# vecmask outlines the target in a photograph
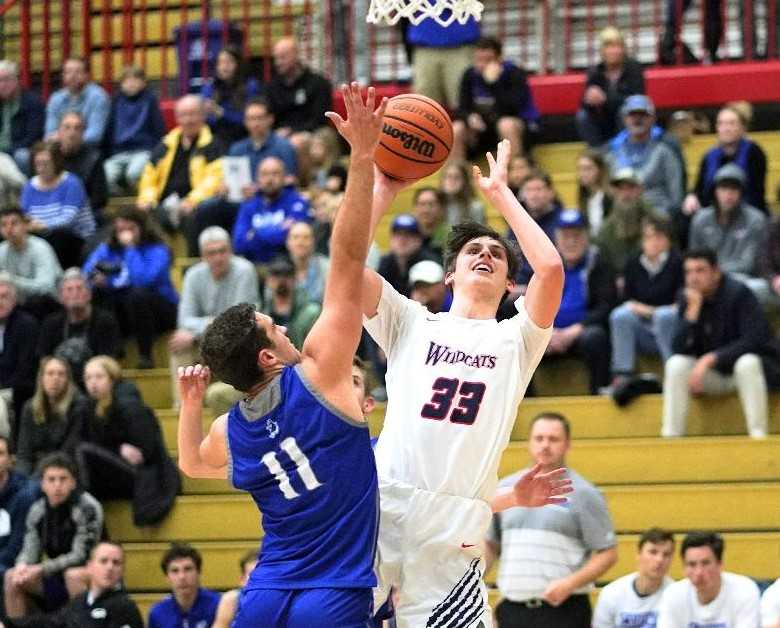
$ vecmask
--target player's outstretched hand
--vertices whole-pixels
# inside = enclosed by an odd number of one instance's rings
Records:
[[[476,164],[473,168],[474,183],[477,187],[487,194],[498,192],[507,186],[508,169],[511,153],[511,145],[509,141],[505,139],[499,142],[495,159],[490,151],[486,155],[490,170],[489,176],[483,176],[480,168]]]
[[[180,399],[182,403],[202,403],[205,393],[210,381],[210,371],[208,367],[199,364],[178,368],[177,376]]]
[[[374,87],[368,87],[366,102],[364,103],[359,84],[353,81],[349,86],[345,84],[341,86],[341,90],[346,108],[347,116],[346,121],[337,113],[329,111],[325,114],[333,123],[338,131],[350,145],[352,156],[360,154],[373,156],[378,143],[384,114],[387,104],[387,98],[383,98],[378,107],[375,105],[376,95]]]
[[[383,195],[392,199],[403,190],[412,185],[414,181],[399,180],[389,176],[382,172],[375,163],[374,168],[374,189],[375,195]]]
[[[529,507],[539,507],[552,504],[560,504],[568,502],[565,495],[573,491],[571,479],[564,477],[566,468],[558,468],[546,473],[541,473],[541,465],[536,464],[514,484],[513,491],[518,506]]]

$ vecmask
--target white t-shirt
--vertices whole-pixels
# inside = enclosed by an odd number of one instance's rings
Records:
[[[432,314],[422,305],[400,295],[385,281],[376,317],[364,320],[365,327],[388,357],[386,384],[389,399],[383,428],[375,451],[379,478],[405,483],[428,491],[488,501],[494,495],[500,458],[508,443],[520,401],[549,341],[552,329],[540,329],[527,315],[522,297],[515,303],[518,314],[505,321],[468,319],[447,313]]]
[[[780,623],[780,578],[764,591],[761,600],[761,619],[763,628],[776,628]]]
[[[592,624],[592,628],[655,628],[657,622],[658,610],[663,592],[670,585],[675,581],[666,576],[661,586],[655,593],[647,596],[638,595],[633,585],[639,573],[635,572],[614,580],[601,591],[595,609]]]
[[[671,584],[666,590],[662,598],[659,614],[658,628],[760,628],[760,599],[758,586],[750,578],[728,572],[721,572],[721,588],[717,597],[707,605],[700,605],[695,588],[687,578]]]

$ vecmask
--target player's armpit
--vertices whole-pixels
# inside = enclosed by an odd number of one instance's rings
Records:
[[[383,284],[381,276],[372,269],[365,268],[363,274],[362,306],[363,314],[370,319],[376,315],[383,288]]]

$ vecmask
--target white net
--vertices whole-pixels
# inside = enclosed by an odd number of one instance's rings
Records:
[[[370,6],[367,17],[367,22],[376,24],[383,21],[391,25],[397,23],[400,18],[408,18],[413,24],[417,24],[424,19],[431,18],[443,26],[448,26],[456,21],[463,24],[472,16],[479,21],[484,7],[481,1],[475,0],[371,0]]]

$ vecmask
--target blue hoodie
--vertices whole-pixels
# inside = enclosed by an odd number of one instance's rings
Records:
[[[16,558],[22,547],[25,531],[25,522],[29,508],[39,496],[39,486],[24,475],[12,470],[9,474],[7,483],[0,491],[0,575],[4,574],[6,570],[14,566]]]
[[[144,89],[137,94],[131,97],[119,91],[113,99],[106,136],[110,154],[128,151],[151,150],[158,144],[165,133],[165,125],[157,98],[149,89]]]

